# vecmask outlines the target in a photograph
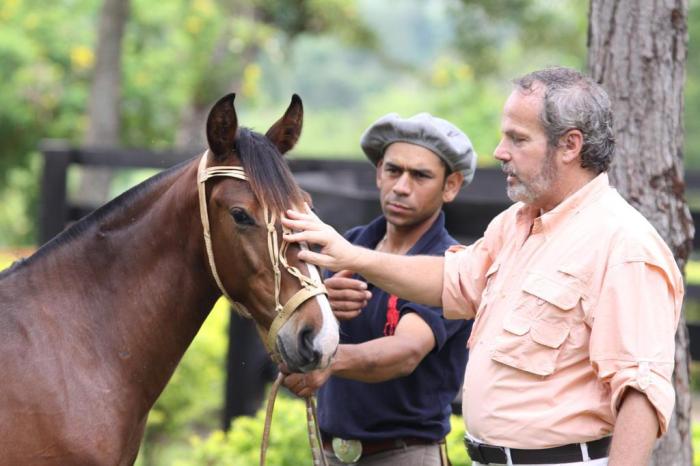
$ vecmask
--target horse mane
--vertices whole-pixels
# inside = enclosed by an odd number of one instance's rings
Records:
[[[163,179],[180,170],[184,166],[191,163],[191,159],[180,163],[151,177],[128,190],[74,223],[51,239],[37,250],[34,254],[27,258],[23,258],[16,261],[8,268],[0,272],[0,279],[4,278],[19,269],[50,253],[61,246],[69,243],[78,238],[92,227],[100,224],[114,212],[127,205],[132,205],[151,192],[154,187]]]
[[[301,192],[283,156],[272,142],[266,137],[247,128],[239,128],[238,135],[235,142],[235,151],[239,157],[251,188],[258,201],[265,204],[273,212],[279,213],[291,207],[301,206],[303,199]]]

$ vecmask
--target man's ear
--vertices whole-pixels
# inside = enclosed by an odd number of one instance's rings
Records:
[[[579,158],[582,149],[583,141],[583,136],[581,131],[577,129],[572,129],[568,131],[560,138],[559,147],[562,153],[562,161],[567,164],[572,162]]]
[[[462,171],[456,171],[447,176],[443,189],[442,199],[444,203],[448,203],[454,200],[461,188],[464,181],[464,177]]]

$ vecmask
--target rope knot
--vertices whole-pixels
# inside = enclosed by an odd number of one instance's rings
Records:
[[[275,224],[273,223],[268,223],[267,226],[267,231],[270,233],[274,233],[276,231]]]

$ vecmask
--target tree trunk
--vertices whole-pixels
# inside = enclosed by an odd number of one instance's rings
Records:
[[[240,52],[232,55],[229,45],[235,36],[234,18],[246,18],[253,22],[257,21],[257,14],[254,3],[244,1],[235,2],[221,2],[222,8],[227,20],[210,54],[208,66],[203,70],[199,80],[195,85],[190,102],[182,111],[180,125],[176,134],[175,141],[176,147],[184,149],[194,148],[199,149],[207,147],[204,132],[207,115],[214,102],[222,95],[228,92],[240,92],[243,80],[243,72],[246,66],[253,62],[259,53],[260,45],[253,40],[248,39]]]
[[[95,68],[88,105],[88,123],[84,141],[87,146],[115,146],[119,144],[120,134],[121,63],[122,40],[125,26],[128,16],[129,0],[104,0],[99,23]],[[111,171],[105,168],[87,167],[82,169],[79,203],[90,205],[101,204],[108,200]]]
[[[660,0],[652,2],[647,0],[591,0],[589,15],[588,54],[589,71],[592,77],[604,86],[611,98],[615,121],[616,153],[610,172],[611,181],[621,194],[651,222],[672,250],[679,266],[683,271],[691,249],[694,230],[689,209],[684,198],[683,140],[683,92],[687,51],[687,0]],[[692,464],[690,412],[688,333],[683,316],[676,335],[674,382],[676,393],[675,411],[667,434],[657,443],[651,464],[666,466]]]
[[[202,76],[202,80],[198,83],[189,104],[184,108],[182,112],[180,125],[176,134],[176,147],[183,149],[198,149],[206,148],[205,129],[206,118],[214,102],[222,95],[228,92],[234,92],[239,93],[242,86],[242,73],[246,66],[253,62],[260,48],[254,44],[246,44],[241,52],[233,59],[227,47],[232,37],[231,31],[226,27],[219,38],[210,57],[209,65],[206,69],[207,76]],[[231,60],[235,60],[236,67],[233,74],[221,79],[212,79],[210,70],[222,67]]]

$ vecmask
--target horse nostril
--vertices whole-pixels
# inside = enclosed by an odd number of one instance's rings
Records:
[[[304,360],[306,364],[312,364],[316,365],[319,361],[322,355],[318,351],[314,350],[313,339],[314,341],[314,329],[309,326],[305,326],[299,334],[299,354]]]

